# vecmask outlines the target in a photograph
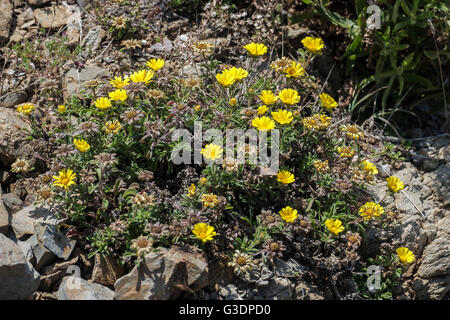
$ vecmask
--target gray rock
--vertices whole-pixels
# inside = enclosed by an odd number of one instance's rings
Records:
[[[219,294],[227,300],[242,300],[241,296],[240,295],[236,286],[232,284],[227,284],[229,285],[220,288],[219,290]]]
[[[94,283],[90,283],[84,279],[73,276],[69,276],[64,278],[56,294],[58,300],[113,300],[114,295],[114,291],[104,286]]]
[[[9,214],[4,205],[2,199],[2,194],[1,185],[0,187],[0,233],[2,233],[6,235],[9,229]]]
[[[442,300],[446,294],[450,291],[450,275],[443,277],[435,277],[428,279],[424,279],[418,278],[414,279],[413,288],[416,294],[415,298],[418,300],[430,299],[435,300]]]
[[[0,300],[28,299],[39,286],[40,280],[40,276],[27,261],[22,251],[21,247],[2,234],[0,234]]]
[[[112,256],[104,256],[100,254],[95,254],[95,262],[91,280],[96,283],[109,286],[113,286],[116,281],[123,275],[124,271],[123,266],[118,263],[116,257]]]
[[[437,198],[436,200],[440,201],[442,207],[446,207],[446,206],[450,205],[450,185],[448,182],[450,179],[450,164],[442,165],[435,170],[431,172],[424,174],[423,177],[422,183],[430,187],[433,192]]]
[[[285,278],[275,277],[269,281],[268,285],[260,290],[260,294],[264,299],[269,300],[292,300],[294,292],[294,288],[293,284],[289,280]]]
[[[64,84],[68,95],[77,94],[79,93],[82,86],[85,82],[95,79],[110,78],[110,73],[106,70],[100,67],[93,65],[86,65],[85,68],[79,71],[75,68],[69,70],[65,75],[64,80]]]
[[[68,21],[72,14],[72,13],[66,6],[62,5],[55,6],[57,7],[51,6],[37,9],[33,10],[34,17],[41,27],[45,28],[56,29],[66,25]]]
[[[9,37],[13,11],[13,6],[10,0],[0,0],[0,42],[7,41]]]
[[[28,98],[28,94],[24,91],[18,91],[16,92],[9,92],[0,97],[0,107],[8,108],[12,108],[19,104],[26,102]]]
[[[418,276],[422,278],[429,278],[439,276],[445,276],[450,274],[450,237],[441,236],[433,240],[425,249],[423,253],[423,258],[417,273]]]
[[[17,158],[29,155],[33,153],[33,151],[29,145],[28,141],[26,139],[26,135],[22,129],[23,128],[30,128],[28,124],[21,120],[15,110],[0,108],[0,160],[4,166],[9,167]]]
[[[81,53],[81,54],[83,58],[87,58],[90,54],[95,52],[96,51],[97,51],[100,46],[102,41],[106,35],[106,33],[104,29],[103,29],[99,26],[95,26],[89,30],[87,34],[83,40],[81,46],[82,44],[83,49]]]
[[[281,259],[277,259],[275,262],[274,272],[276,276],[281,277],[290,278],[294,278],[299,276],[303,274],[307,271],[307,268],[301,265],[296,261],[294,259],[290,259],[287,261],[285,261]]]
[[[114,298],[118,300],[163,300],[177,298],[181,292],[180,286],[189,291],[189,288],[194,291],[205,287],[208,283],[208,265],[203,256],[197,253],[192,250],[186,251],[174,246],[169,250],[165,248],[158,248],[159,252],[152,252],[146,255],[144,260],[140,266],[136,266],[130,273],[117,280],[115,284],[115,294]]]
[[[55,224],[35,223],[35,231],[37,240],[47,249],[58,257],[62,259],[67,260],[70,256],[76,244],[76,240],[70,240],[61,232],[59,230]]]
[[[14,213],[18,211],[22,208],[23,202],[15,193],[9,193],[7,194],[3,194],[2,197],[3,203],[8,211],[13,214]]]
[[[51,252],[38,240],[36,235],[34,235],[25,241],[30,246],[32,253],[34,257],[34,265],[37,270],[41,272],[42,268],[52,263],[56,258],[56,256]]]
[[[299,282],[295,287],[295,298],[299,300],[322,300],[326,299],[324,295],[319,289],[318,287],[312,284],[305,282]]]
[[[157,54],[166,53],[170,53],[173,49],[174,47],[171,40],[164,38],[162,42],[159,42],[154,44],[147,49],[148,52],[151,53],[159,53]]]
[[[38,207],[31,205],[26,207],[12,215],[12,219],[11,224],[14,232],[17,238],[20,239],[24,236],[29,235],[35,234],[35,224],[45,223],[48,224],[56,224],[57,220],[53,212],[48,209],[44,207]]]

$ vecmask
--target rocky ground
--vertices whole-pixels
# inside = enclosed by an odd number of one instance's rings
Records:
[[[25,41],[49,41],[53,37],[67,36],[67,45],[72,48],[79,46],[78,55],[56,57],[50,52],[39,52],[43,64],[59,59],[51,70],[28,63],[29,71],[22,68],[26,58],[15,51],[4,51],[0,84],[0,281],[0,299],[54,299],[67,300],[90,299],[170,299],[178,298],[217,299],[341,299],[341,292],[357,292],[355,282],[342,287],[327,288],[310,278],[311,270],[292,259],[285,261],[279,259],[274,268],[263,267],[244,281],[236,279],[229,268],[213,262],[208,263],[201,252],[192,247],[174,247],[146,255],[144,263],[127,273],[114,259],[97,255],[89,260],[87,253],[58,229],[59,221],[50,209],[33,205],[33,197],[26,191],[34,189],[23,180],[12,179],[10,165],[21,157],[33,155],[36,147],[28,142],[23,128],[30,127],[28,123],[18,117],[14,107],[22,102],[31,102],[42,105],[78,92],[84,82],[95,79],[109,78],[123,61],[144,60],[155,54],[167,54],[184,45],[198,30],[188,30],[189,21],[166,9],[161,2],[158,6],[148,5],[151,1],[137,1],[143,10],[142,14],[155,15],[160,18],[152,28],[168,37],[157,43],[144,38],[136,56],[117,51],[120,46],[113,39],[105,26],[95,18],[94,10],[87,1],[64,1],[53,4],[48,0],[0,0],[0,40],[6,48]],[[384,249],[394,251],[397,246],[406,246],[416,253],[416,261],[403,276],[402,285],[394,295],[398,299],[448,299],[450,287],[450,189],[448,182],[450,175],[450,157],[449,136],[414,140],[410,151],[406,152],[407,160],[400,165],[391,166],[381,162],[377,164],[382,177],[366,191],[376,199],[383,200],[390,217],[386,227],[369,229],[361,247],[361,256],[374,256]],[[399,177],[407,186],[404,193],[386,197],[385,181],[381,179],[389,173]],[[203,27],[203,38],[229,46],[235,37],[219,37],[221,25]],[[191,64],[186,64],[183,73],[195,73]],[[256,14],[250,21],[254,26],[260,20]],[[35,157],[33,165],[39,168],[42,161]],[[296,33],[291,31],[292,37],[302,34],[301,30]],[[339,75],[335,75],[335,82],[340,83]],[[158,7],[163,13],[153,12]]]

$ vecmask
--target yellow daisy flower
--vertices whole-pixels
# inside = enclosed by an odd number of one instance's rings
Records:
[[[218,159],[222,157],[223,150],[220,146],[213,144],[208,144],[201,150],[201,154],[203,154],[205,158],[209,159],[214,160]]]
[[[229,105],[233,107],[237,105],[238,104],[237,99],[233,97],[233,99],[232,97],[229,101]]]
[[[278,99],[278,97],[274,95],[272,91],[270,90],[263,90],[260,95],[261,96],[258,96],[265,106],[266,105],[271,105],[276,103]]]
[[[271,113],[271,114],[274,120],[278,122],[280,124],[289,124],[293,119],[292,112],[285,110],[278,109],[280,110]]]
[[[201,198],[202,204],[203,202],[204,207],[209,207],[213,208],[217,205],[219,204],[218,196],[214,194],[210,193],[208,194],[203,194]]]
[[[259,106],[257,110],[258,115],[263,115],[267,112],[268,108],[266,105],[261,105],[263,106]]]
[[[300,101],[300,97],[297,91],[293,89],[283,89],[278,95],[279,98],[284,104],[291,105],[298,103]]]
[[[188,187],[188,192],[187,196],[190,198],[191,198],[195,197],[196,193],[196,186],[193,184],[192,183],[190,187]]]
[[[323,47],[324,47],[324,43],[322,39],[313,37],[306,37],[301,41],[305,48],[312,53],[317,54],[315,53],[320,53]]]
[[[415,261],[415,256],[412,251],[405,247],[400,247],[398,248],[397,248],[396,252],[400,260],[403,264],[407,264],[411,263]]]
[[[163,59],[151,59],[151,60],[146,62],[147,66],[151,68],[152,70],[156,71],[160,69],[164,66],[165,62]]]
[[[110,99],[105,97],[101,97],[103,98],[98,98],[94,103],[97,108],[100,109],[104,110],[109,108],[113,105],[112,104]]]
[[[360,207],[359,211],[361,218],[362,216],[364,220],[369,220],[374,218],[375,217],[380,217],[384,212],[384,208],[380,205],[373,202],[367,202],[362,206]]]
[[[118,132],[122,127],[119,121],[117,120],[113,120],[115,121],[110,121],[106,122],[103,128],[107,134],[114,134]]]
[[[375,165],[371,162],[367,160],[366,160],[361,163],[361,165],[362,169],[370,174],[374,175],[378,174],[378,171]]]
[[[121,89],[129,84],[130,80],[130,78],[129,77],[125,77],[123,81],[121,77],[117,77],[117,76],[113,79],[111,79],[109,83],[114,87],[118,89]]]
[[[329,231],[336,235],[337,235],[343,231],[345,230],[344,226],[342,226],[342,222],[338,219],[327,219],[325,222],[325,226],[327,227]]]
[[[256,56],[260,56],[265,54],[266,53],[267,53],[268,48],[264,44],[256,43],[252,42],[252,43],[245,45],[244,47],[251,55]]]
[[[265,131],[269,131],[275,128],[275,123],[273,120],[266,116],[262,116],[264,117],[258,117],[252,120],[252,125],[258,129],[258,130]]]
[[[17,109],[18,112],[23,114],[28,115],[34,110],[35,106],[31,103],[25,103],[18,106]]]
[[[66,110],[66,106],[64,105],[59,105],[58,108],[58,112],[60,113],[64,113]]]
[[[70,169],[64,169],[60,171],[58,176],[53,176],[54,182],[53,181],[53,186],[55,186],[63,188],[67,191],[72,185],[76,185],[75,178],[76,180],[76,173],[72,172],[74,171]]]
[[[404,183],[398,178],[394,176],[391,176],[386,179],[389,190],[390,190],[395,193],[405,188]]]
[[[130,75],[130,78],[132,82],[138,83],[142,82],[146,84],[149,83],[154,76],[156,74],[151,70],[142,70],[135,72]]]
[[[214,227],[209,225],[205,223],[197,223],[194,227],[192,231],[194,235],[204,243],[208,241],[209,241],[213,240],[213,237],[216,236],[216,232],[214,231]]]
[[[286,222],[291,223],[295,221],[298,217],[298,215],[297,210],[289,206],[286,207],[279,211],[279,213],[282,219]]]
[[[293,62],[292,65],[284,70],[285,76],[288,78],[292,77],[297,78],[305,75],[306,73],[305,69],[302,67],[300,63]]]
[[[126,90],[122,89],[118,89],[112,92],[109,92],[109,96],[111,100],[116,101],[120,101],[124,102],[127,98],[128,96]]]
[[[223,86],[226,87],[230,86],[235,83],[237,79],[235,77],[234,73],[226,70],[225,69],[222,73],[216,74],[216,78],[219,83]]]
[[[290,173],[291,172],[284,170],[282,170],[278,172],[277,177],[277,181],[278,181],[284,184],[289,184],[294,182],[295,181],[295,177],[294,174]]]
[[[315,160],[313,163],[314,168],[319,172],[324,173],[328,172],[330,169],[328,164],[328,160],[323,161],[319,160]]]
[[[341,127],[341,131],[344,132],[347,138],[353,140],[359,140],[359,139],[364,137],[364,133],[355,125],[344,125]]]
[[[329,95],[325,93],[321,93],[320,96],[319,96],[322,103],[325,108],[330,111],[338,106],[337,102]]]
[[[81,152],[85,152],[89,150],[91,146],[90,146],[88,142],[82,139],[74,139],[74,142],[73,142],[76,148]]]
[[[232,67],[232,68],[224,70],[224,72],[227,72],[231,73],[236,80],[241,80],[247,77],[248,75],[248,73],[245,69],[241,68]]]

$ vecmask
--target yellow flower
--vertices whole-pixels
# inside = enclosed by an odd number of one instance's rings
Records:
[[[263,90],[260,95],[261,96],[258,96],[263,103],[263,104],[267,105],[271,105],[277,102],[278,98],[279,97],[275,96],[271,90]]]
[[[237,99],[233,97],[233,99],[232,97],[229,101],[229,105],[233,107],[237,105]]]
[[[279,211],[279,213],[282,219],[287,222],[290,223],[294,222],[298,217],[298,215],[297,210],[289,206],[286,207]]]
[[[18,106],[17,109],[18,112],[23,114],[28,115],[34,110],[35,106],[31,103],[25,103]]]
[[[394,176],[391,176],[386,179],[389,190],[390,190],[395,193],[405,188],[404,183],[398,178]]]
[[[102,98],[98,98],[94,103],[97,108],[104,110],[110,108],[112,106],[111,101],[109,98],[103,97]]]
[[[201,154],[203,154],[205,158],[209,159],[214,160],[221,158],[222,156],[223,149],[219,146],[214,144],[208,144],[205,146],[206,147],[202,149]]]
[[[271,114],[274,120],[281,124],[289,124],[293,119],[292,112],[286,110],[282,110],[280,109],[276,112],[272,112]]]
[[[263,55],[267,52],[268,48],[264,44],[256,43],[252,42],[252,43],[245,45],[244,47],[251,55],[255,56],[259,56]]]
[[[294,62],[293,60],[285,57],[280,58],[282,59],[278,59],[274,61],[271,63],[270,67],[277,72],[285,72],[285,70],[289,67],[291,67]]]
[[[200,185],[201,183],[202,185],[207,183],[207,178],[203,177],[201,177],[199,181]]]
[[[103,128],[107,134],[109,134],[114,133],[114,134],[118,132],[122,127],[118,120],[113,120],[115,121],[110,121],[106,122]]]
[[[205,207],[209,207],[214,208],[219,202],[217,195],[210,193],[208,194],[203,194],[201,200],[204,206]]]
[[[277,177],[277,181],[281,182],[284,184],[289,184],[294,182],[295,180],[294,174],[290,173],[291,172],[284,170],[282,170],[278,172]]]
[[[415,261],[415,256],[412,251],[405,247],[398,247],[396,251],[398,256],[400,260],[403,264],[407,264],[411,263]]]
[[[235,83],[237,79],[235,78],[234,73],[224,70],[222,73],[216,74],[216,78],[219,83],[223,86],[226,87],[231,85]]]
[[[361,165],[362,169],[367,172],[373,175],[379,174],[378,173],[378,171],[375,165],[371,162],[367,160],[366,160],[361,163]]]
[[[66,106],[64,105],[60,105],[58,106],[58,110],[60,113],[64,113],[66,110]]]
[[[261,105],[263,106],[258,107],[257,111],[258,115],[263,115],[267,112],[268,108],[266,105]]]
[[[85,140],[81,139],[74,139],[74,144],[79,151],[81,152],[85,152],[89,150],[90,149],[90,145]]]
[[[380,217],[384,212],[384,208],[380,205],[373,202],[367,202],[362,206],[360,207],[359,211],[361,218],[362,216],[364,220],[369,220],[375,217]]]
[[[148,67],[149,67],[155,71],[159,70],[160,69],[164,66],[165,62],[163,59],[152,59],[146,63]]]
[[[324,173],[328,172],[330,169],[328,164],[328,160],[323,161],[319,160],[315,160],[313,163],[314,168],[319,172]]]
[[[258,117],[252,120],[252,125],[258,129],[258,130],[265,131],[269,131],[275,128],[275,122],[271,119],[268,117],[264,116],[262,117]]]
[[[151,70],[141,70],[131,74],[130,77],[131,81],[136,83],[143,82],[146,84],[149,83],[154,76],[156,74]]]
[[[188,194],[187,194],[189,198],[191,198],[195,197],[196,193],[196,186],[193,184],[192,183],[190,187],[188,187]]]
[[[248,76],[248,72],[245,69],[233,67],[232,68],[224,70],[224,72],[228,72],[231,73],[236,80],[241,80],[247,77]]]
[[[333,220],[335,219],[327,219],[325,222],[325,226],[327,227],[329,231],[336,235],[337,235],[345,229],[342,225],[342,223],[339,219]]]
[[[321,114],[316,114],[316,115],[302,119],[302,123],[307,129],[312,130],[323,130],[327,128],[331,123],[331,121],[330,123],[331,118]]]
[[[355,152],[351,147],[338,147],[338,152],[342,158],[350,158],[354,156]]]
[[[341,127],[341,131],[343,131],[346,135],[346,137],[352,140],[359,140],[359,139],[364,137],[364,135],[362,131],[355,125],[344,125]]]
[[[199,105],[195,105],[194,107],[194,111],[198,112],[201,111],[201,105],[197,104]]]
[[[300,63],[293,62],[292,65],[284,70],[285,76],[288,78],[293,77],[297,78],[306,74],[305,70],[301,65]]]
[[[75,181],[76,177],[76,173],[72,172],[74,171],[70,169],[64,169],[60,171],[58,176],[53,176],[54,182],[53,181],[53,186],[55,186],[63,188],[67,191],[72,185],[76,185]]]
[[[318,53],[320,53],[321,49],[324,47],[324,43],[322,39],[318,38],[310,37],[306,37],[301,41],[307,50],[315,54]]]
[[[122,89],[118,89],[112,92],[109,92],[109,96],[111,100],[116,101],[120,101],[124,102],[127,98],[128,96],[126,90]]]
[[[110,84],[113,86],[118,89],[121,89],[129,84],[131,78],[125,77],[123,81],[121,77],[115,77],[115,78],[110,80]]]
[[[213,240],[213,237],[216,236],[216,232],[214,231],[214,227],[211,226],[205,223],[197,223],[194,227],[192,231],[195,236],[200,239],[203,243]]]
[[[320,96],[321,101],[324,107],[328,110],[330,110],[330,111],[338,106],[337,102],[329,95],[325,93],[321,93]]]
[[[278,95],[278,96],[283,103],[288,105],[292,105],[297,103],[300,101],[300,97],[297,91],[293,89],[283,89]]]

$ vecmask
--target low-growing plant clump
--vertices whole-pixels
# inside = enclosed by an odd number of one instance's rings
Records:
[[[19,105],[17,111],[32,124],[28,139],[37,145],[45,141],[47,153],[39,155],[49,165],[47,173],[32,178],[40,182],[36,201],[52,207],[59,214],[61,230],[78,241],[91,257],[98,253],[117,256],[128,269],[141,262],[145,253],[175,244],[187,244],[198,247],[205,252],[210,261],[223,260],[242,280],[261,264],[274,265],[278,259],[293,258],[312,269],[319,285],[339,287],[341,282],[364,271],[370,263],[360,257],[359,250],[367,225],[388,218],[382,203],[361,195],[364,188],[378,179],[378,170],[373,161],[386,156],[372,149],[374,138],[357,125],[346,122],[345,112],[338,105],[337,98],[324,92],[324,85],[306,71],[326,45],[320,38],[305,37],[297,58],[281,57],[269,61],[267,45],[260,43],[250,43],[241,48],[246,57],[237,65],[227,65],[215,59],[213,44],[203,41],[195,42],[190,49],[202,62],[195,77],[179,77],[174,64],[159,57],[150,60],[128,73],[116,74],[108,81],[94,80],[86,83],[80,97],[69,97],[63,105],[55,105],[51,113],[42,118],[31,103]],[[172,137],[175,130],[184,129],[193,134],[197,121],[202,122],[203,130],[252,129],[267,133],[269,144],[274,142],[272,132],[279,129],[280,169],[269,174],[251,160],[258,156],[258,151],[250,144],[232,147],[236,154],[245,154],[245,163],[240,163],[226,153],[224,147],[226,141],[204,141],[200,152],[207,164],[173,164],[173,155],[190,149]],[[389,272],[389,282],[374,292],[361,291],[361,297],[386,298],[399,277],[399,268],[414,261],[414,254],[407,248],[398,248],[391,256],[378,258]],[[32,174],[33,169],[26,158],[13,163],[13,172],[24,177]],[[403,191],[404,183],[393,175],[385,181],[390,194]]]

